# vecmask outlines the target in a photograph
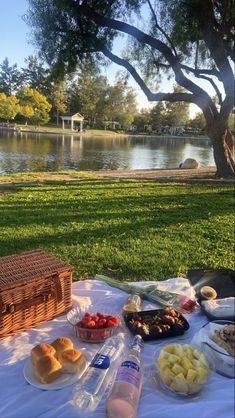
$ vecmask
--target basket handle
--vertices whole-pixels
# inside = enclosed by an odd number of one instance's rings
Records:
[[[12,303],[8,304],[4,304],[1,295],[0,296],[0,318],[5,315],[13,313],[22,310],[27,309],[33,306],[36,306],[44,302],[46,302],[52,299],[53,298],[55,298],[55,294],[53,292],[49,291],[45,292],[38,296],[31,299],[26,300],[16,304]]]

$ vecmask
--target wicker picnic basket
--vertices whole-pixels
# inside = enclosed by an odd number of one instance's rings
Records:
[[[49,320],[58,315],[70,309],[72,304],[72,281],[73,267],[39,249],[23,253],[16,255],[0,257],[0,338],[2,338],[30,328]]]

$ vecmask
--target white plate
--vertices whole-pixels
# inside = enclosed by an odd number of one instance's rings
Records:
[[[56,390],[61,389],[74,383],[79,379],[80,379],[83,374],[85,371],[88,365],[86,361],[83,367],[80,371],[79,373],[73,374],[64,373],[52,382],[53,383],[47,384],[43,384],[41,383],[36,375],[34,366],[33,365],[30,358],[26,361],[23,372],[24,376],[27,382],[33,386],[44,390]]]

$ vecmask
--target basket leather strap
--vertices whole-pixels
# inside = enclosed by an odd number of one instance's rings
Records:
[[[53,277],[53,279],[55,287],[55,293],[57,302],[61,302],[63,298],[62,288],[61,281],[59,274],[57,274],[57,275]]]
[[[36,306],[51,300],[51,299],[55,298],[55,294],[52,292],[45,292],[47,293],[42,293],[42,294],[31,299],[28,299],[21,302],[15,304],[13,303],[8,304],[4,305],[2,299],[1,294],[0,297],[0,317],[4,315],[13,313],[22,310],[27,309],[33,306]]]

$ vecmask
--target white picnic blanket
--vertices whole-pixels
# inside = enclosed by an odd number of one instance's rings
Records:
[[[78,341],[74,335],[66,319],[66,314],[42,325],[11,337],[6,338],[0,341],[0,418],[63,417],[68,418],[81,416],[71,402],[72,398],[72,392],[74,385],[69,386],[59,390],[47,391],[36,388],[27,383],[23,375],[23,369],[32,347],[41,342],[50,342],[61,336],[67,336],[73,340],[75,347],[86,349],[90,360],[102,345],[94,344],[86,344]],[[137,414],[137,418],[232,418],[234,414],[234,380],[221,376],[213,371],[205,388],[200,393],[193,397],[185,397],[177,396],[163,390],[151,377],[154,366],[153,353],[162,345],[166,344],[170,340],[159,340],[155,342],[144,343],[143,356],[145,371],[143,386]],[[109,286],[103,282],[95,280],[90,280],[73,283],[73,304],[88,305],[92,304],[100,311],[105,305],[106,311],[109,307],[112,312],[120,313],[127,294],[120,290]],[[187,316],[191,328],[182,336],[176,337],[175,341],[190,342],[193,336],[208,320],[200,310]],[[166,289],[191,295],[191,289],[186,279],[177,278],[161,282],[162,289]],[[91,417],[100,418],[105,418],[105,395]],[[144,300],[143,305],[144,310],[158,308],[155,304]],[[133,337],[125,327],[126,339],[126,346]],[[154,282],[137,282],[145,286]]]

